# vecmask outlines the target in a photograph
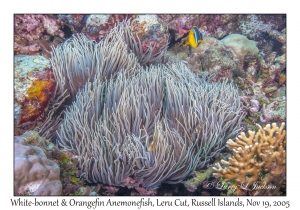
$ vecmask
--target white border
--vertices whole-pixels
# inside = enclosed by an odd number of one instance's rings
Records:
[[[0,68],[1,74],[0,79],[1,107],[0,105],[1,117],[0,126],[1,132],[0,145],[1,143],[0,162],[1,169],[0,202],[7,210],[12,208],[10,199],[17,198],[13,196],[13,14],[18,13],[60,13],[64,14],[75,13],[131,13],[136,14],[151,13],[155,14],[164,13],[232,13],[236,14],[247,13],[287,13],[287,119],[287,176],[287,197],[245,197],[241,198],[245,203],[247,199],[254,199],[257,201],[269,200],[267,201],[290,201],[291,205],[288,209],[299,209],[300,203],[299,194],[297,191],[299,188],[299,151],[300,147],[299,142],[299,111],[300,107],[298,86],[300,77],[299,73],[300,71],[297,61],[300,62],[299,31],[299,24],[298,5],[292,3],[288,1],[268,0],[253,0],[249,1],[235,0],[234,1],[224,0],[201,1],[191,0],[187,1],[137,0],[87,1],[71,1],[53,0],[49,1],[25,0],[11,1],[3,0],[1,4],[0,28],[1,32],[0,44],[1,62]],[[160,200],[193,199],[193,197],[151,197],[152,201],[157,198]],[[72,199],[69,197],[38,197],[39,200],[47,200],[52,201],[56,199]],[[111,199],[118,200],[139,199],[139,197],[114,197]],[[94,200],[96,197],[77,197],[78,200]],[[210,201],[211,197],[197,197],[197,199]],[[228,200],[237,200],[239,197],[228,197]],[[75,209],[88,209],[85,207],[71,207]],[[120,207],[123,209],[138,209],[130,207]],[[112,197],[99,197],[106,200]],[[223,207],[223,209],[231,209],[234,207]],[[54,208],[67,209],[61,206]],[[265,209],[261,206],[255,208]],[[25,197],[28,199],[35,199],[30,197]],[[173,206],[173,208],[183,208],[177,207]],[[41,207],[32,207],[36,209]],[[163,207],[155,207],[162,209]]]

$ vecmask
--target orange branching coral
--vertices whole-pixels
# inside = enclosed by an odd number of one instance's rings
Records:
[[[217,178],[222,177],[227,182],[229,181],[233,183],[236,189],[234,192],[235,195],[245,195],[249,194],[254,195],[278,195],[281,187],[285,180],[286,176],[286,132],[284,129],[285,125],[283,122],[279,128],[274,122],[271,128],[270,123],[263,128],[258,125],[258,132],[248,131],[248,137],[242,132],[233,142],[230,138],[227,142],[227,147],[233,152],[233,156],[227,160],[229,161],[221,160],[221,164],[228,166],[223,168],[218,162],[213,169],[216,172],[212,174]]]

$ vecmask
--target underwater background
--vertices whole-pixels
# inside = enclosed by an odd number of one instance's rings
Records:
[[[280,14],[205,14],[135,15],[115,14],[69,15],[15,14],[14,19],[14,152],[14,195],[21,195],[286,195],[286,27],[286,14]]]

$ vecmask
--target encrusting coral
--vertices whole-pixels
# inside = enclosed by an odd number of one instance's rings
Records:
[[[15,70],[14,79],[14,87],[15,95],[14,99],[15,115],[15,127],[19,127],[24,126],[35,123],[43,120],[45,116],[44,116],[55,88],[55,82],[53,73],[50,66],[50,61],[44,57],[40,56],[17,55],[14,59],[14,72]],[[19,131],[15,131],[18,135],[22,129],[17,130]]]
[[[40,51],[45,57],[49,58],[51,49],[50,46],[56,46],[64,40],[65,33],[61,30],[64,26],[63,22],[58,19],[57,15],[45,14],[26,14],[22,15],[18,14],[14,16],[14,50],[15,54],[24,54],[29,55],[38,54]]]
[[[248,130],[248,135],[247,137],[243,131],[233,142],[230,138],[227,142],[227,147],[233,152],[233,156],[227,160],[221,160],[221,163],[227,167],[222,167],[218,162],[214,168],[215,173],[212,174],[217,178],[221,177],[226,182],[232,182],[231,184],[237,188],[234,191],[230,192],[236,195],[279,195],[281,186],[284,184],[286,176],[286,131],[284,130],[285,124],[283,122],[279,128],[274,122],[272,126],[269,124],[262,128],[261,126],[257,125],[259,129],[257,133]]]

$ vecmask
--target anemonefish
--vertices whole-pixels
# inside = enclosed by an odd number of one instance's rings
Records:
[[[204,42],[202,35],[198,29],[194,26],[189,32],[188,36],[187,41],[184,46],[187,46],[188,45],[192,47],[193,48],[199,47],[198,46],[200,42]]]
[[[159,135],[159,131],[156,131],[153,136],[153,140],[152,141],[149,145],[148,147],[148,151],[150,151],[150,152],[154,150],[156,146],[158,137]]]

